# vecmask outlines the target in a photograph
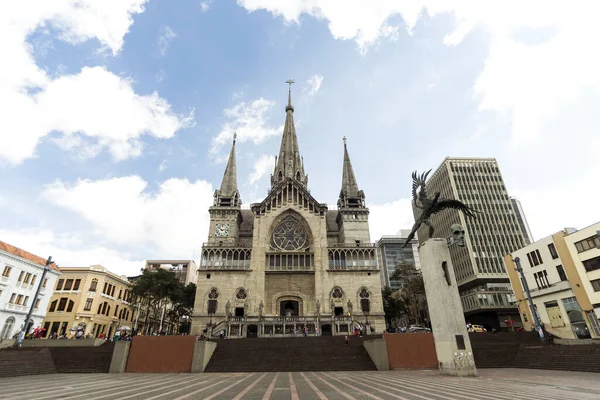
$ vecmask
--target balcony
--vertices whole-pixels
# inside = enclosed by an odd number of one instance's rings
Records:
[[[367,245],[358,245],[354,246],[350,245],[336,245],[328,248],[328,269],[331,271],[375,271],[379,269],[377,263],[376,246],[371,244]]]
[[[541,288],[534,288],[530,289],[530,291],[532,298],[538,297],[546,295],[553,293],[572,289],[569,281],[561,281],[547,287]]]
[[[267,252],[265,258],[265,270],[268,272],[314,272],[314,254],[311,252]]]
[[[224,246],[209,244],[204,243],[201,260],[200,270],[210,271],[213,270],[221,271],[232,270],[250,270],[251,256],[251,249],[246,247],[234,246]]]

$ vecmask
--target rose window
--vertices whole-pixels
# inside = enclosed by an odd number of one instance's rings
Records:
[[[341,289],[339,288],[335,288],[332,293],[332,297],[338,299],[342,298],[343,297],[343,293]]]
[[[247,298],[247,294],[245,290],[246,289],[241,288],[237,293],[236,298],[240,300],[246,299]]]
[[[216,288],[212,288],[209,293],[208,296],[209,299],[217,299],[218,297],[218,293]]]
[[[369,297],[369,293],[366,288],[364,288],[360,291],[359,295],[361,299],[368,299]]]
[[[273,233],[271,243],[272,248],[283,251],[291,251],[298,250],[308,247],[308,236],[306,231],[302,225],[292,217],[288,216],[282,222],[278,224]]]

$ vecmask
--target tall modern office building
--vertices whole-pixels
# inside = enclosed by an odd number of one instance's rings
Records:
[[[377,242],[377,252],[380,271],[381,284],[382,288],[388,286],[395,291],[402,287],[402,280],[390,279],[395,271],[397,266],[402,263],[413,265],[416,269],[420,269],[418,249],[418,239],[413,239],[409,246],[403,247],[406,238],[411,230],[401,230],[395,235],[384,235]]]
[[[520,201],[515,197],[510,197],[511,202],[520,227],[522,232],[524,236],[525,242],[528,245],[534,242],[531,232]]]
[[[446,237],[450,235],[450,226],[455,223],[462,225],[466,233],[466,247],[451,247],[450,252],[466,320],[474,324],[482,324],[489,328],[498,328],[505,327],[505,319],[521,322],[516,306],[512,304],[513,294],[503,260],[503,256],[523,247],[527,243],[518,219],[508,194],[496,160],[492,158],[455,158],[447,157],[429,179],[426,185],[428,195],[433,196],[435,192],[440,192],[443,198],[458,199],[481,213],[475,219],[467,218],[458,210],[446,210],[433,216],[430,220],[435,228],[434,237]],[[422,226],[418,232],[419,242],[429,239],[427,226]],[[413,206],[413,211],[417,217],[421,212]]]

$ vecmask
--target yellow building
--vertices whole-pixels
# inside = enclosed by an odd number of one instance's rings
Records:
[[[55,333],[59,336],[64,334],[68,337],[78,335],[98,337],[102,334],[108,337],[112,337],[118,328],[124,326],[130,327],[134,317],[134,310],[130,307],[131,295],[131,285],[125,276],[117,276],[98,264],[88,267],[69,267],[61,268],[62,273],[54,289],[43,324],[46,329],[46,338]]]
[[[506,256],[505,263],[524,325],[528,329],[532,329],[534,324],[521,279],[515,268],[514,259],[518,257],[536,309],[545,330],[559,337],[575,339],[600,338],[600,239],[597,233],[600,229],[600,222],[580,230],[566,229],[537,241]]]

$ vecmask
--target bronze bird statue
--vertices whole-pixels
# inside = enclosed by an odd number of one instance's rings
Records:
[[[426,191],[426,187],[425,183],[431,170],[430,170],[418,176],[416,171],[412,173],[413,184],[412,185],[412,193],[413,201],[416,207],[422,210],[421,215],[417,218],[413,227],[403,246],[404,248],[413,239],[420,226],[425,223],[429,228],[429,238],[433,237],[434,231],[434,227],[428,219],[433,215],[445,209],[454,209],[462,211],[467,217],[476,217],[477,211],[458,200],[440,198],[440,192],[435,193],[433,199],[428,198]]]

